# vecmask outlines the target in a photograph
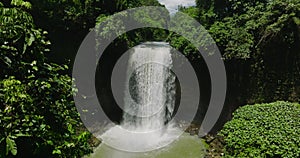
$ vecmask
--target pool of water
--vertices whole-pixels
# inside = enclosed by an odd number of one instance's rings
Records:
[[[132,153],[118,150],[110,147],[104,144],[99,145],[94,151],[94,153],[88,156],[83,157],[86,158],[203,158],[205,155],[205,146],[202,140],[196,136],[189,136],[191,135],[185,133],[185,134],[181,135],[179,138],[169,145],[163,148],[154,151],[143,153]]]

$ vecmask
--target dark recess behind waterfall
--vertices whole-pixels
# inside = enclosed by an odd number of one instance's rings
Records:
[[[116,103],[113,97],[110,85],[111,81],[110,81],[112,70],[116,62],[122,54],[126,52],[128,48],[126,41],[115,41],[110,44],[99,61],[96,74],[96,83],[97,95],[102,107],[109,118],[113,121],[117,123],[121,121],[123,112],[119,106]],[[78,49],[80,45],[88,31],[87,30],[82,32],[64,32],[52,34],[51,33],[49,37],[52,43],[51,50],[55,53],[47,54],[51,61],[58,63],[68,63],[69,67],[72,68],[73,63]],[[199,59],[191,59],[190,61],[196,72],[199,81],[200,93],[200,101],[197,113],[194,119],[193,124],[200,125],[204,117],[209,103],[211,90],[210,78],[208,70],[205,61],[201,58]],[[232,75],[230,75],[233,71],[228,73],[227,70],[228,83],[228,87],[226,99],[224,107],[221,115],[218,121],[214,127],[211,131],[213,133],[221,129],[225,122],[231,118],[231,113],[237,106],[242,104],[237,98],[239,91],[235,84],[230,84],[230,79]],[[176,104],[178,107],[178,102],[180,98],[180,95],[177,88]],[[228,68],[230,64],[226,64],[226,70]],[[71,75],[71,70],[70,68],[69,74]]]

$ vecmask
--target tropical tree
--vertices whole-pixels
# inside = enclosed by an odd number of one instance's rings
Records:
[[[256,1],[242,0],[220,1],[210,0],[211,1],[196,0],[197,7],[181,8],[183,12],[198,20],[209,32],[216,42],[224,58],[226,65],[230,70],[234,70],[233,73],[228,73],[230,83],[234,83],[235,90],[239,90],[243,91],[242,96],[252,103],[256,101],[269,101],[279,99],[298,101],[297,97],[300,87],[300,82],[296,79],[300,77],[299,60],[300,56],[298,51],[299,47],[300,11],[299,0],[276,0],[270,1],[262,0]],[[185,39],[177,35],[170,38],[175,47],[179,49],[188,55],[196,51]]]
[[[9,2],[0,3],[0,30],[1,34],[0,39],[0,50],[1,54],[0,59],[1,70],[0,77],[0,116],[1,120],[0,137],[0,145],[2,150],[0,150],[0,157],[10,157],[14,156],[31,157],[78,157],[91,152],[91,150],[87,141],[91,134],[81,130],[82,126],[80,120],[72,99],[74,88],[72,88],[72,79],[63,73],[69,68],[65,65],[59,65],[48,62],[44,53],[48,52],[50,43],[46,37],[47,32],[36,28],[32,17],[29,12],[31,5],[29,2],[21,0],[13,0]]]

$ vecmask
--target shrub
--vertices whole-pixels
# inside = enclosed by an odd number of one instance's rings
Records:
[[[49,51],[49,42],[45,36],[46,32],[36,28],[32,17],[29,13],[30,3],[20,0],[12,0],[10,4],[9,1],[0,2],[0,34],[1,32],[0,41],[0,113],[0,158],[21,157],[80,157],[91,152],[91,148],[87,142],[91,134],[83,130],[77,130],[83,127],[73,101],[73,93],[72,80],[69,76],[64,74],[69,68],[65,65],[59,65],[48,62],[44,54]]]
[[[221,130],[220,135],[224,136],[226,155],[236,157],[290,157],[292,158],[300,156],[300,104],[279,101],[272,103],[249,105],[238,108],[233,114],[233,119],[225,124],[224,128]]]

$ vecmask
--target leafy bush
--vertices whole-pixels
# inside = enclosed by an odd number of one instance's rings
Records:
[[[0,125],[0,158],[5,157],[79,157],[91,152],[91,148],[87,142],[91,134],[79,129],[83,127],[73,101],[73,96],[72,79],[63,73],[69,68],[65,65],[61,66],[53,63],[49,63],[44,53],[49,51],[48,47],[50,43],[45,36],[46,32],[36,28],[32,18],[28,11],[31,7],[30,3],[19,0],[12,0],[11,3],[0,3],[0,24],[4,26],[0,28],[0,50],[1,54],[0,59]]]
[[[227,156],[240,157],[290,157],[292,158],[300,156],[300,104],[279,101],[272,103],[249,105],[238,108],[233,114],[233,119],[226,124],[220,133],[220,135],[224,136],[226,153]]]
[[[32,80],[28,82],[22,82],[12,77],[0,81],[0,99],[1,105],[0,109],[1,125],[5,128],[0,130],[0,142],[1,146],[5,145],[7,149],[0,153],[0,157],[5,157],[10,155],[45,156],[53,155],[50,157],[65,157],[82,156],[90,152],[91,150],[87,141],[91,135],[86,132],[76,132],[82,125],[80,121],[72,99],[71,79],[68,76],[60,75],[52,78],[41,78],[36,80]],[[23,153],[25,147],[27,151]]]

